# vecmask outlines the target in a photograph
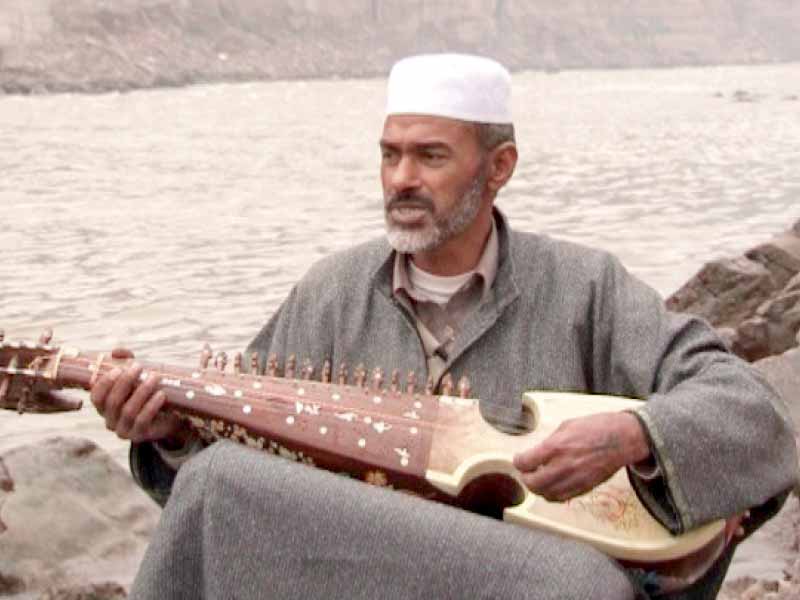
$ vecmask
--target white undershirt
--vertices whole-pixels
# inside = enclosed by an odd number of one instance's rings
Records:
[[[442,305],[446,304],[454,294],[460,290],[473,276],[475,272],[471,271],[453,276],[438,276],[425,271],[417,267],[412,260],[408,260],[408,277],[416,298]]]

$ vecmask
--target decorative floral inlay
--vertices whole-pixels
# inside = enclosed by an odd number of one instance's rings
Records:
[[[377,470],[369,470],[365,475],[365,482],[369,484],[381,487],[384,487],[388,485],[388,479],[386,475],[383,471]]]

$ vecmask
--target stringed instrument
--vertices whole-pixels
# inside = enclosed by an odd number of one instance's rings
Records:
[[[544,440],[566,419],[604,411],[618,411],[636,406],[638,401],[610,396],[539,392],[526,393],[522,401],[522,418],[516,436],[499,430],[484,420],[478,400],[469,398],[469,384],[463,379],[455,396],[452,379],[444,378],[441,396],[417,389],[413,372],[403,387],[396,371],[386,383],[379,369],[370,378],[363,366],[356,369],[351,381],[344,364],[334,379],[329,362],[322,367],[319,381],[313,380],[314,368],[306,364],[296,374],[296,360],[290,356],[280,377],[277,358],[251,357],[250,374],[243,373],[241,353],[236,355],[232,372],[225,372],[227,357],[219,353],[210,369],[211,351],[204,349],[198,369],[136,361],[143,366],[142,380],[155,373],[167,398],[165,407],[179,416],[207,442],[225,438],[289,459],[350,476],[374,485],[390,487],[529,527],[550,531],[591,544],[632,569],[639,569],[663,591],[682,589],[697,580],[719,556],[727,543],[722,520],[678,536],[671,535],[641,504],[623,469],[588,493],[565,502],[550,502],[526,489],[512,463],[512,456]],[[57,389],[72,388],[88,390],[99,376],[133,361],[51,344],[47,333],[35,344],[5,341],[0,331],[0,407],[24,411],[58,411],[79,409],[81,404],[58,395]]]

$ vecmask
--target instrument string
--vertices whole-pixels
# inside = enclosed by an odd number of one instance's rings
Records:
[[[380,390],[352,385],[246,374],[217,374],[212,371],[150,363],[141,363],[145,372],[169,379],[181,379],[181,388],[161,387],[166,390],[190,390],[203,395],[206,400],[237,407],[248,401],[270,415],[280,415],[293,414],[292,408],[299,402],[304,406],[315,405],[319,409],[331,413],[353,412],[359,416],[406,426],[445,431],[456,428],[456,424],[429,420],[425,414],[427,407],[439,401],[440,396],[418,393],[413,394],[385,389]],[[483,418],[492,426],[505,433],[516,435],[527,433],[530,428],[526,423],[521,405],[509,406],[480,399],[476,404]],[[96,357],[81,357],[68,359],[73,365],[93,372],[93,367],[98,366],[101,373],[110,371],[116,365],[104,361],[96,366]],[[370,399],[379,395],[383,401],[402,410],[411,411],[415,402],[422,402],[423,408],[415,410],[419,418],[407,417],[374,404]],[[222,386],[235,387],[242,391],[242,398],[235,398],[230,392],[220,396],[209,395],[204,388],[214,384]],[[327,399],[334,393],[340,394],[343,400],[337,403]],[[264,388],[270,386],[291,388],[283,393]],[[349,405],[347,400],[355,400],[364,406]],[[302,397],[295,395],[300,386],[305,392]],[[256,381],[265,387],[259,389],[252,388]],[[202,377],[192,378],[195,373],[200,373]]]

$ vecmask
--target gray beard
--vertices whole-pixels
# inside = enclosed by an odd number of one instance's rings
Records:
[[[469,188],[458,202],[454,206],[452,212],[435,219],[432,225],[421,229],[409,230],[390,222],[388,212],[385,216],[388,242],[398,252],[412,254],[434,250],[466,230],[476,217],[481,207],[482,191],[485,182],[482,171],[473,181]]]

